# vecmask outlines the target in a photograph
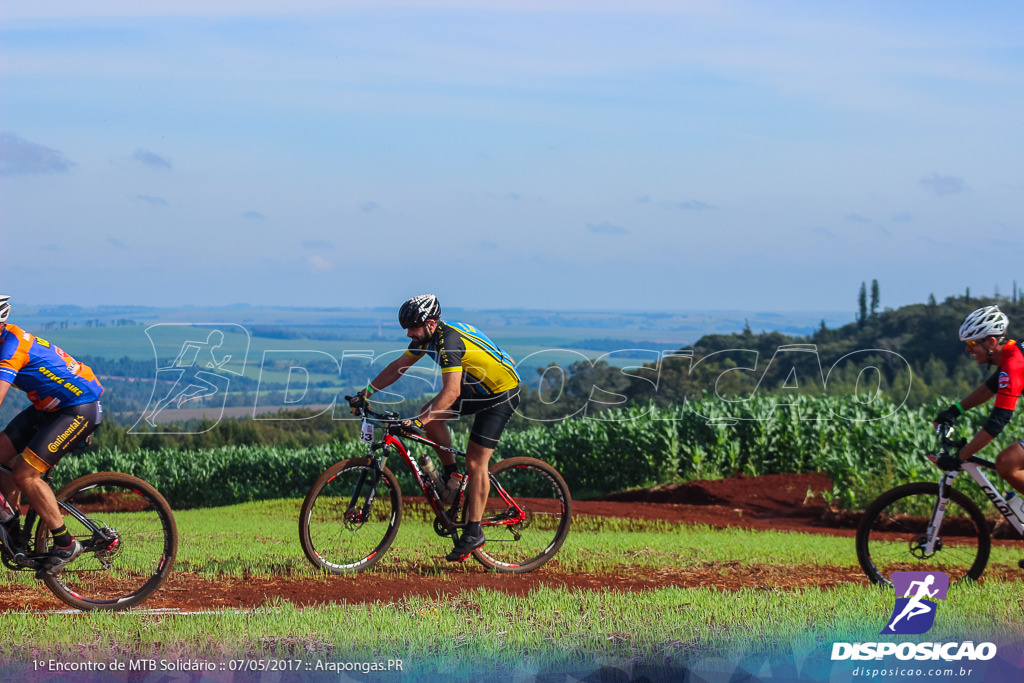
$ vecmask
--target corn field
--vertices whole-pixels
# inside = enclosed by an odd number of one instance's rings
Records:
[[[860,403],[854,397],[824,398],[803,395],[790,397],[760,396],[739,403],[707,398],[669,407],[641,406],[605,411],[589,417],[545,423],[505,432],[495,458],[529,456],[544,459],[561,471],[576,498],[666,483],[735,476],[806,472],[826,472],[833,482],[836,503],[845,508],[862,508],[881,491],[901,482],[936,479],[937,470],[921,456],[937,444],[929,421],[950,402],[947,398],[913,410],[884,401]],[[175,507],[201,507],[267,499],[303,497],[317,476],[330,464],[342,458],[363,456],[365,448],[354,440],[307,448],[277,448],[248,445],[183,451],[173,450],[121,452],[109,448],[66,458],[54,472],[59,483],[93,471],[116,470],[138,475],[156,486]],[[989,411],[979,408],[962,420],[963,433],[974,433],[984,422]],[[407,493],[414,493],[411,477],[395,458],[389,463]],[[1013,422],[997,442],[981,453],[991,459],[1016,433]],[[455,433],[455,444],[465,444],[465,432]]]

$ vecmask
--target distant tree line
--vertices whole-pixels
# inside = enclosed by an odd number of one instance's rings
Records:
[[[740,333],[708,335],[691,345],[636,368],[618,368],[606,362],[579,361],[566,368],[552,367],[539,369],[537,377],[527,379],[531,388],[525,395],[519,412],[528,420],[553,420],[594,415],[605,409],[649,402],[666,406],[711,395],[739,405],[751,396],[775,392],[837,396],[858,393],[867,402],[873,393],[914,408],[939,396],[962,397],[979,384],[992,370],[980,367],[967,357],[957,334],[964,317],[980,306],[998,304],[1011,320],[1010,337],[1018,326],[1024,330],[1024,301],[1015,283],[1012,297],[951,296],[939,305],[932,295],[927,303],[878,311],[878,288],[876,280],[870,290],[862,284],[859,303],[864,305],[855,322],[832,330],[824,324],[810,336],[790,336],[777,332],[754,333],[748,326]]]

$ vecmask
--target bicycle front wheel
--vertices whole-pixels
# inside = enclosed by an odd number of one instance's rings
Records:
[[[895,571],[942,571],[948,575],[951,583],[965,579],[978,580],[987,563],[991,544],[987,522],[979,508],[960,491],[950,488],[948,503],[939,528],[935,533],[934,549],[930,552],[925,548],[929,540],[927,530],[939,501],[939,488],[937,483],[919,482],[899,486],[881,495],[866,510],[856,535],[856,546],[859,562],[871,581],[877,584],[892,586],[890,575]]]
[[[175,560],[178,540],[176,525],[170,506],[155,488],[134,476],[118,473],[97,473],[73,480],[56,493],[57,500],[63,503],[64,523],[84,548],[83,553],[58,574],[44,577],[45,584],[63,602],[82,610],[119,610],[137,605],[152,595],[171,571]],[[36,529],[36,550],[42,552],[50,546],[50,531],[41,522]]]
[[[394,541],[401,521],[401,492],[393,473],[386,468],[377,470],[368,458],[343,460],[331,466],[318,478],[304,500],[300,513],[299,528],[300,542],[306,556],[314,566],[333,574],[352,574],[368,569],[378,562]]]
[[[563,478],[554,468],[540,460],[526,457],[517,457],[495,463],[490,467],[491,485],[481,523],[487,544],[473,553],[476,560],[488,568],[499,572],[522,573],[531,571],[543,565],[557,553],[568,535],[571,521],[571,500],[569,490]]]

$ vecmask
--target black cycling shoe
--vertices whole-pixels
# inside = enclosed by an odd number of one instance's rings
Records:
[[[462,535],[459,540],[455,543],[454,549],[446,556],[446,560],[454,562],[461,562],[473,553],[473,551],[485,545],[485,535],[482,533],[477,536]]]
[[[1018,561],[1018,566],[1022,569],[1024,569],[1024,559],[1022,559]]]
[[[83,552],[83,548],[77,539],[73,539],[71,545],[66,548],[63,548],[54,546],[47,555],[41,557],[41,564],[40,569],[36,572],[36,577],[41,579],[46,575],[52,576],[58,574],[64,567],[75,559]]]

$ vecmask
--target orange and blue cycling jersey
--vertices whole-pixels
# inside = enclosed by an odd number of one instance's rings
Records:
[[[88,365],[78,362],[58,347],[25,331],[13,324],[8,324],[0,337],[0,381],[6,382],[25,392],[35,408],[42,411],[51,412],[65,407],[91,403],[99,399],[103,389],[92,369]]]
[[[437,362],[443,373],[463,371],[463,393],[481,397],[492,396],[515,388],[521,383],[512,357],[499,347],[477,328],[463,323],[439,321],[435,334],[425,343],[412,342],[405,352],[419,359],[425,353]]]

